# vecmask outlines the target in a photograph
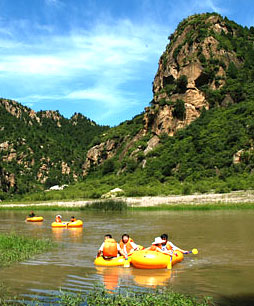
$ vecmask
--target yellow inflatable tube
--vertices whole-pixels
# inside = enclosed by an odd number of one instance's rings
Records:
[[[39,216],[37,217],[27,217],[26,220],[28,222],[42,222],[43,221],[43,217]]]
[[[131,257],[131,261],[132,265],[136,268],[145,269],[160,269],[167,268],[168,265],[170,261],[170,256],[161,253],[156,251],[152,251],[145,250],[141,251],[135,251]],[[179,251],[174,251],[174,253],[172,257],[172,265],[182,261],[183,259],[183,254]]]
[[[94,264],[98,266],[123,266],[126,260],[124,256],[121,256],[110,259],[105,259],[101,256],[99,257],[98,257],[94,260]],[[131,262],[131,258],[128,258],[128,262],[130,263]]]
[[[75,228],[82,227],[83,225],[83,221],[81,220],[77,220],[73,222],[66,221],[58,222],[53,222],[51,225],[51,227],[56,228]]]

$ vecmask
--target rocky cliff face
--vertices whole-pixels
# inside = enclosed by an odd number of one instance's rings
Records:
[[[135,158],[141,151],[145,155],[152,150],[159,144],[161,135],[166,134],[172,137],[177,130],[184,128],[199,117],[203,109],[207,110],[211,107],[209,101],[209,92],[215,92],[222,87],[225,83],[227,69],[232,62],[237,68],[242,64],[236,53],[231,50],[227,50],[226,45],[221,44],[221,36],[233,37],[235,32],[222,17],[216,14],[202,14],[192,16],[181,22],[176,30],[170,37],[170,41],[159,61],[159,66],[153,84],[153,99],[150,107],[146,107],[143,118],[143,127],[138,133],[139,137],[127,137],[128,141],[125,140],[124,148],[128,148],[141,139],[140,135],[144,136],[149,135],[145,148],[137,148],[132,152],[130,157]],[[117,153],[116,146],[102,158],[102,152],[105,146],[105,143],[90,149],[88,153],[86,163],[84,164],[85,170],[84,175],[88,172],[91,159],[96,166]],[[223,102],[225,105],[234,103],[234,98],[227,94]],[[141,163],[145,167],[145,158]],[[124,149],[125,154],[128,154],[128,150]]]
[[[237,66],[242,65],[236,53],[220,47],[220,42],[215,38],[223,33],[226,35],[230,32],[225,21],[219,16],[204,14],[187,18],[170,37],[171,41],[159,61],[159,67],[153,83],[153,88],[154,98],[152,102],[152,107],[148,109],[145,115],[146,125],[151,127],[152,132],[158,136],[165,132],[172,137],[176,131],[188,125],[194,120],[198,118],[203,108],[209,110],[209,102],[206,96],[204,89],[215,90],[221,88],[224,84],[228,67],[231,61]],[[181,118],[174,113],[177,101],[184,101],[184,114]]]
[[[83,171],[83,175],[85,176],[88,174],[89,170],[91,167],[95,167],[102,163],[103,163],[104,160],[109,159],[114,156],[116,152],[118,147],[117,143],[113,140],[107,140],[107,141],[93,147],[87,153],[85,162],[82,167]]]

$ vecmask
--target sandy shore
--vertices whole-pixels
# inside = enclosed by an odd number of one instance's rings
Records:
[[[159,196],[131,197],[118,198],[127,202],[128,206],[135,207],[145,207],[154,206],[162,204],[172,205],[183,204],[189,204],[193,205],[204,204],[232,203],[254,203],[254,191],[237,191],[229,193],[221,194],[205,194],[183,195]],[[1,207],[14,207],[39,206],[50,206],[73,207],[80,207],[85,206],[99,200],[80,200],[78,201],[62,201],[46,202],[31,204],[22,203],[18,204],[0,204]],[[104,199],[99,201],[105,201]]]

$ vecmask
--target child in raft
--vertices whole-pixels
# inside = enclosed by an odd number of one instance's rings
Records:
[[[104,241],[98,251],[97,256],[98,257],[102,255],[104,259],[111,259],[115,257],[118,257],[118,254],[124,255],[120,248],[119,244],[113,239],[111,234],[108,234],[104,236]]]
[[[178,250],[179,251],[184,254],[188,254],[190,252],[179,248],[172,243],[173,242],[168,241],[168,235],[166,234],[162,234],[160,238],[161,238],[163,242],[161,244],[161,250],[165,252],[172,251],[170,252]]]
[[[71,218],[70,222],[74,222],[77,221],[75,217],[76,216],[71,216]]]
[[[120,243],[119,243],[122,254],[124,254],[124,255],[126,258],[134,252],[134,251],[139,249],[139,246],[130,238],[128,234],[123,234]]]

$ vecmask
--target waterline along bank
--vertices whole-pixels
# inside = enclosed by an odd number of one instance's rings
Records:
[[[30,258],[35,255],[49,250],[53,248],[54,244],[50,239],[38,239],[15,234],[14,232],[10,234],[0,234],[0,267],[7,266],[13,263],[22,261]]]
[[[181,210],[227,210],[238,209],[242,210],[250,209],[254,209],[254,200],[251,202],[242,201],[236,202],[225,202],[221,201],[215,202],[196,202],[164,203],[162,198],[160,204],[159,200],[158,203],[150,203],[147,198],[143,203],[141,199],[139,201],[133,201],[129,198],[122,198],[120,199],[98,200],[56,202],[30,203],[0,203],[0,210],[16,210],[57,211],[61,210],[64,211],[75,211],[90,210],[113,211],[138,210],[140,211],[145,210],[149,210],[153,211],[158,210],[170,210],[174,211]]]

